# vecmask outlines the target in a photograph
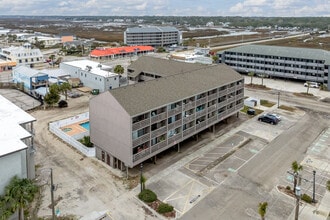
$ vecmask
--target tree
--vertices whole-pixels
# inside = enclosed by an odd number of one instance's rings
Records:
[[[139,178],[141,178],[140,181],[142,184],[142,190],[145,190],[145,184],[147,180],[147,179],[144,175],[140,175],[142,176]]]
[[[60,89],[60,90],[65,96],[65,100],[67,100],[67,95],[68,91],[71,91],[72,89],[71,85],[67,82],[62,83],[59,87]]]
[[[266,211],[268,204],[267,202],[262,202],[264,203],[259,203],[259,207],[258,212],[261,217],[262,220],[265,220]]]
[[[263,85],[263,81],[266,76],[265,74],[260,74],[260,75],[262,82],[261,80],[262,83],[262,87]]]
[[[116,65],[114,69],[114,72],[121,75],[122,74],[124,73],[124,68],[120,65]]]
[[[249,72],[248,75],[249,76],[251,77],[250,85],[252,85],[253,76],[256,74],[253,72]]]
[[[213,63],[218,63],[219,57],[215,55],[213,56],[212,57]]]
[[[19,213],[19,218],[20,220],[24,220],[24,208],[26,208],[28,204],[32,202],[34,198],[34,196],[38,189],[36,185],[34,185],[33,181],[29,179],[23,178],[25,179],[21,179],[16,176],[15,176],[5,188],[5,194],[6,192],[5,199],[6,201],[14,212],[18,209]]]
[[[60,99],[60,94],[59,96],[60,90],[60,89],[58,85],[56,84],[54,84],[49,87],[49,92],[45,95],[44,100],[49,106],[52,106],[57,103]]]
[[[293,169],[294,177],[294,184],[293,191],[294,193],[296,188],[299,172],[299,171],[303,170],[303,169],[302,165],[298,164],[297,161],[294,161],[291,166],[292,171]]]

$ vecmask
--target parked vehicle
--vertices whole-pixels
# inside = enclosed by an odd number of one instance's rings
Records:
[[[250,107],[247,111],[247,114],[250,115],[255,115],[255,110],[251,108]]]
[[[319,88],[319,84],[316,82],[306,82],[305,84],[304,82],[304,87],[308,87],[309,86],[311,88]]]
[[[267,114],[273,116],[277,119],[279,120],[277,121],[281,121],[281,116],[275,113],[269,113]]]
[[[278,124],[279,121],[276,117],[269,114],[265,114],[263,115],[258,117],[258,121],[265,122],[271,124]]]

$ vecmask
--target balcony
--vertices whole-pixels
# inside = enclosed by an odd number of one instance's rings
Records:
[[[178,127],[182,125],[182,120],[180,119],[168,125],[168,130]]]
[[[228,93],[231,93],[235,91],[236,89],[236,87],[234,86],[229,88],[228,89]]]
[[[162,127],[158,129],[151,132],[151,138],[154,138],[160,136],[162,134],[166,133],[167,129],[165,125],[164,127]]]
[[[196,131],[199,130],[207,125],[207,123],[208,122],[204,121],[202,122],[201,122],[197,124],[196,125]]]
[[[196,105],[198,106],[202,104],[205,104],[207,100],[207,97],[202,97],[204,98],[201,98],[197,100],[196,101]]]
[[[156,144],[151,147],[151,153],[153,153],[159,150],[160,149],[161,149],[167,146],[167,141],[162,141]]]
[[[216,110],[216,104],[212,105],[208,107],[208,112],[212,112],[212,111]]]
[[[195,107],[195,101],[189,101],[189,102],[183,105],[183,110],[188,110],[194,107]]]
[[[225,100],[217,104],[219,109],[227,105],[227,100]]]
[[[191,135],[195,130],[195,126],[191,127],[183,131],[183,137],[191,136]]]
[[[135,130],[141,129],[139,128],[143,128],[149,125],[150,125],[150,120],[149,118],[135,123],[133,123],[132,128],[133,132]]]
[[[142,151],[137,153],[133,155],[133,162],[135,162],[145,157],[150,154],[150,148],[146,148],[148,149],[142,150]]]
[[[218,119],[223,120],[228,113],[227,109],[226,111],[224,111],[219,114],[218,115]]]
[[[214,116],[208,119],[207,120],[207,124],[212,124],[218,119],[216,118],[218,117]]]
[[[158,122],[165,119],[166,117],[166,112],[164,112],[157,115],[153,116],[152,115],[151,122],[152,124],[156,122]]]
[[[175,108],[168,111],[168,117],[175,115],[182,112],[182,110],[181,106],[179,106]]]
[[[206,114],[206,109],[202,109],[204,110],[199,110],[201,111],[196,112],[196,116],[197,118],[201,116]]]
[[[133,147],[135,147],[146,142],[150,140],[150,134],[148,133],[146,134],[145,134],[134,140],[133,141]]]
[[[212,94],[208,96],[208,100],[210,101],[216,99],[217,97],[217,93],[213,94]]]
[[[219,96],[223,96],[227,94],[227,90],[220,90],[219,92]]]
[[[183,118],[183,123],[186,124],[186,123],[191,121],[195,119],[195,114],[192,114]]]
[[[169,138],[168,139],[168,145],[170,145],[174,143],[174,144],[178,143],[176,142],[182,139],[181,134],[181,133],[178,134],[176,134],[172,136]]]

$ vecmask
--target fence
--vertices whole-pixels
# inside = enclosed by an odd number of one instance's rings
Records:
[[[87,112],[82,114],[66,119],[50,123],[49,126],[49,130],[54,134],[73,147],[85,155],[89,157],[95,157],[95,148],[89,148],[82,144],[74,138],[80,139],[84,136],[89,135],[89,132],[86,132],[75,136],[75,137],[67,135],[66,133],[61,130],[61,126],[62,127],[79,122],[84,120],[88,120],[89,118],[89,112]]]

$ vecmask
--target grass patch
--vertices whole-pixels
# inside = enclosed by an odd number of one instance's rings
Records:
[[[296,96],[301,97],[313,97],[315,96],[311,93],[303,92],[299,93],[292,93]]]
[[[141,193],[140,192],[138,196],[139,198],[139,199],[145,202],[149,203],[154,201],[157,200],[157,195],[152,191],[148,189],[144,189]]]
[[[268,101],[269,100],[260,100],[260,104],[263,106],[267,107],[271,107],[275,105],[276,103]]]
[[[241,111],[242,112],[246,114],[247,114],[248,109],[252,109],[250,108],[252,107],[246,106],[245,105]],[[255,115],[261,114],[263,111],[263,110],[252,108],[253,109],[255,110]],[[252,115],[251,115],[252,117],[254,116]]]
[[[292,112],[296,111],[295,110],[295,108],[289,106],[281,105],[280,104],[279,108],[285,110]]]

